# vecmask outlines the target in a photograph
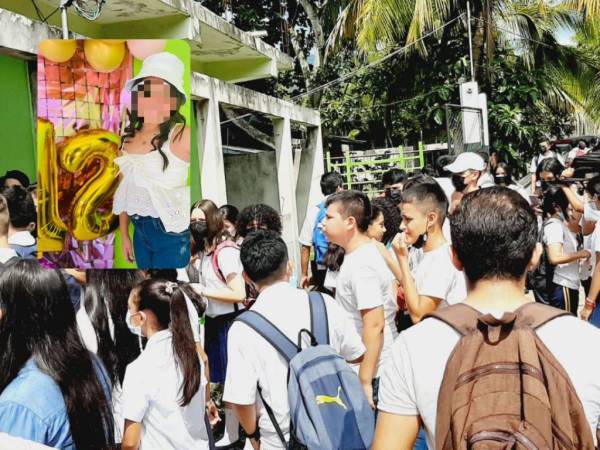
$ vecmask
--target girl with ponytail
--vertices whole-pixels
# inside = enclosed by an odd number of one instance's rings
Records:
[[[208,431],[203,419],[205,415],[207,378],[194,341],[194,335],[190,321],[188,308],[203,304],[193,289],[186,285],[160,279],[146,279],[133,289],[129,298],[126,322],[135,333],[148,339],[145,349],[138,358],[127,367],[123,384],[122,396],[125,427],[122,445],[122,450],[200,450],[209,448]]]

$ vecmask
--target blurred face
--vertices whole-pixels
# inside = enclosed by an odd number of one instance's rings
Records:
[[[384,217],[382,213],[379,213],[375,220],[370,223],[367,230],[367,235],[371,238],[381,242],[386,231],[384,224]]]
[[[556,178],[553,172],[542,171],[540,174],[540,181],[547,182],[551,182],[556,181]]]
[[[202,221],[206,221],[206,217],[203,211],[199,208],[196,208],[192,210],[191,215],[191,221],[194,222]]]
[[[235,236],[236,234],[236,229],[234,224],[228,220],[225,219],[223,222],[224,222],[224,227],[227,232],[232,236]]]
[[[506,173],[504,169],[500,167],[498,168],[497,168],[495,173],[497,177],[498,176],[506,176]]]
[[[323,230],[323,231],[329,242],[342,246],[346,242],[346,238],[351,230],[352,226],[351,221],[355,221],[352,217],[346,218],[341,214],[340,204],[336,202],[330,205],[327,209],[326,215],[321,225]]]
[[[423,213],[419,208],[412,203],[401,203],[401,212],[402,220],[400,230],[406,235],[406,242],[410,245],[414,244],[422,233],[428,230],[428,219],[427,214]]]
[[[5,187],[22,186],[21,182],[19,180],[12,178],[7,178],[4,183]]]
[[[172,113],[177,109],[177,99],[171,92],[171,88],[169,84],[160,78],[154,77],[149,77],[135,87],[135,94],[137,98],[137,115],[144,120],[144,124],[161,124],[170,118]]]

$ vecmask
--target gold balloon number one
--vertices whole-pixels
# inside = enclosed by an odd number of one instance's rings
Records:
[[[55,142],[54,125],[45,119],[38,119],[38,221],[39,251],[62,251],[68,232],[79,241],[92,240],[106,235],[116,227],[117,219],[110,210],[101,211],[100,207],[112,197],[118,185],[117,177],[119,170],[114,161],[118,154],[120,139],[116,134],[105,130],[84,130],[66,139],[57,147]],[[59,206],[59,178],[61,169],[74,175],[75,179],[88,169],[93,162],[97,162],[95,173],[91,174],[87,180],[74,194],[67,214],[61,214]]]

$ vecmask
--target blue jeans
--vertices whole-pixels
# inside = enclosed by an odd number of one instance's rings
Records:
[[[190,257],[190,234],[189,229],[179,233],[165,231],[162,221],[158,218],[134,215],[129,217],[134,225],[133,248],[137,268],[142,269],[169,269],[185,267],[189,261]]]
[[[595,326],[599,328],[600,328],[600,303],[598,303],[598,304],[592,313],[589,319],[589,322]]]
[[[416,441],[415,442],[415,446],[414,444],[413,450],[428,450],[428,446],[427,445],[425,432],[423,427],[421,427]]]

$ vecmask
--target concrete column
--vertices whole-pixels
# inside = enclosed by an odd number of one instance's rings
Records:
[[[298,222],[301,228],[307,212],[309,208],[319,203],[324,198],[320,189],[320,179],[324,172],[324,160],[322,139],[321,126],[316,127],[309,127],[306,148],[302,150],[299,171],[296,187],[297,217]]]
[[[198,148],[201,178],[201,189],[203,198],[212,200],[219,207],[227,202],[224,162],[222,146],[221,130],[219,112],[219,104],[214,95],[214,88],[211,81],[209,91],[209,98],[204,100],[200,100],[196,102],[197,130],[197,144]]]
[[[280,210],[283,228],[283,238],[287,246],[290,259],[293,262],[296,274],[299,274],[300,262],[299,242],[298,241],[299,231],[296,206],[296,188],[294,184],[294,167],[292,150],[291,131],[291,123],[290,118],[286,117],[273,120],[274,128],[274,136],[276,151],[277,179],[279,192]]]

